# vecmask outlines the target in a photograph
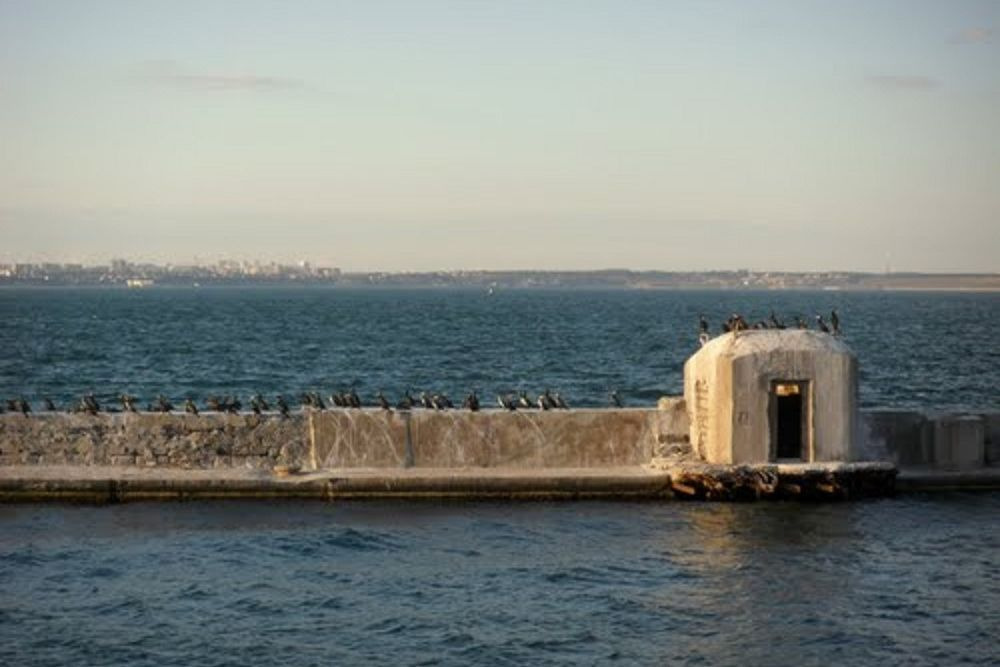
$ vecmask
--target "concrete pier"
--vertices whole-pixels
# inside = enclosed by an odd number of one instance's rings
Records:
[[[562,499],[603,498],[805,498],[822,500],[896,491],[1000,488],[1000,466],[996,466],[998,415],[945,415],[895,411],[860,412],[866,464],[856,469],[836,463],[800,466],[762,462],[746,468],[709,469],[691,450],[684,399],[667,397],[656,408],[505,412],[340,410],[297,413],[285,420],[278,415],[180,414],[0,415],[0,501],[66,500],[92,502],[201,498],[311,498],[323,500],[394,497]],[[858,473],[885,481],[898,466],[899,474],[875,491],[853,477]]]

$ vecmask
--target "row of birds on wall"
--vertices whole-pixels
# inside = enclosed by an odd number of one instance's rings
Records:
[[[121,394],[117,400],[121,407],[104,407],[93,393],[87,393],[77,402],[67,407],[67,412],[95,415],[101,412],[149,412],[170,413],[175,411],[175,405],[162,394],[140,411],[135,395]],[[420,392],[415,398],[408,389],[396,403],[391,402],[382,391],[378,391],[369,407],[376,407],[386,411],[415,409],[444,410],[454,409],[455,405],[445,393]],[[496,395],[497,406],[508,411],[529,409],[550,410],[568,409],[569,405],[560,393],[547,389],[533,399],[524,391]],[[300,394],[299,401],[302,409],[324,410],[330,407],[357,409],[366,407],[355,389],[344,392],[334,393],[325,401],[317,391]],[[249,411],[257,415],[274,410],[284,417],[288,417],[292,409],[283,395],[277,395],[272,404],[260,394],[255,394],[248,402]],[[236,414],[244,412],[244,406],[237,396],[210,396],[204,400],[204,408],[209,411]],[[0,408],[0,413],[7,411],[28,416],[32,411],[31,404],[23,397],[7,400]],[[460,408],[478,412],[482,407],[477,391],[472,391],[464,399]],[[192,398],[186,398],[181,407],[186,414],[198,415],[201,411]],[[609,393],[609,404],[615,407],[623,407],[623,402],[618,390]],[[48,412],[57,412],[60,408],[48,397],[42,399],[43,409]]]
[[[547,389],[532,400],[525,391],[496,395],[497,406],[510,412],[520,409],[539,409],[543,410],[568,409],[568,404],[559,393]],[[352,390],[331,394],[326,402],[317,391],[300,394],[301,407],[321,411],[328,407],[361,408],[365,406],[356,392]],[[444,410],[456,408],[446,394],[422,392],[415,398],[408,389],[394,407],[399,410],[418,408]],[[122,407],[104,410],[93,393],[89,393],[68,408],[67,412],[93,414],[105,411],[139,412],[134,395],[122,394],[117,398]],[[722,323],[720,330],[722,334],[753,329],[790,329],[772,310],[767,320],[760,320],[751,325],[742,315],[734,313]],[[209,396],[203,406],[210,411],[238,414],[243,411],[243,404],[238,398]],[[841,336],[840,317],[834,308],[830,314],[829,325],[820,313],[815,316],[816,327],[820,332]],[[0,408],[0,413],[6,411],[28,415],[32,412],[31,404],[22,397],[7,400]],[[167,413],[174,412],[174,406],[165,396],[159,395],[153,402],[147,404],[145,411]],[[272,407],[262,395],[256,394],[249,401],[249,410],[256,414],[271,411]],[[711,339],[710,326],[704,315],[699,315],[699,340],[703,346]],[[481,403],[476,390],[465,397],[461,407],[471,411],[480,411]],[[283,396],[278,394],[275,399],[273,409],[285,418],[289,415],[291,408]],[[375,394],[373,406],[386,410],[393,410],[393,403],[380,391]],[[196,415],[201,412],[191,397],[183,402],[183,412]],[[620,394],[615,390],[609,393],[610,406],[624,407]],[[43,397],[44,411],[54,412],[59,410],[52,400]],[[808,324],[799,316],[795,316],[794,328],[809,329]]]
[[[797,314],[794,319],[794,325],[788,325],[777,317],[772,309],[767,320],[759,320],[751,325],[742,315],[734,313],[721,324],[720,333],[736,333],[746,330],[776,329],[781,330],[789,328],[806,329],[810,328],[807,322]],[[829,324],[820,313],[815,315],[816,330],[836,336],[841,336],[840,319],[836,309],[832,309],[830,315]],[[710,326],[704,315],[699,315],[699,338],[703,346],[711,338]]]

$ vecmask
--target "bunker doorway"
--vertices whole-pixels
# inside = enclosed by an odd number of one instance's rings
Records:
[[[793,381],[781,381],[773,383],[771,399],[771,422],[772,450],[774,458],[780,460],[808,460],[808,422],[807,415],[809,382]]]

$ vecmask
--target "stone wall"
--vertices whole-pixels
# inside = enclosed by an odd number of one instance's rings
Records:
[[[468,412],[345,410],[294,414],[286,420],[274,415],[101,414],[96,416],[40,413],[27,418],[11,413],[0,415],[0,466],[31,465],[130,466],[184,469],[269,468],[280,465],[314,468],[590,468],[636,466],[658,459],[690,460],[689,423],[684,399],[668,396],[654,409],[576,409],[568,411]],[[923,467],[950,470],[971,470],[983,466],[1000,465],[1000,412],[983,415],[949,415],[908,411],[869,411],[861,413],[863,459],[890,461],[902,468]]]
[[[288,419],[250,415],[211,414],[198,416],[175,414],[130,413],[86,415],[52,413],[35,415],[27,418],[14,414],[0,415],[0,465],[102,465],[204,469],[237,467],[268,468],[281,464],[299,465],[307,459],[309,451],[305,416],[295,415]]]

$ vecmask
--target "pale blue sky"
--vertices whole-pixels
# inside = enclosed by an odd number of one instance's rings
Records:
[[[176,262],[225,258],[304,259],[349,269],[568,268],[823,270],[883,270],[888,257],[894,270],[1000,271],[1000,2],[804,2],[416,2],[197,2],[0,0],[0,260],[105,262],[112,256]]]

